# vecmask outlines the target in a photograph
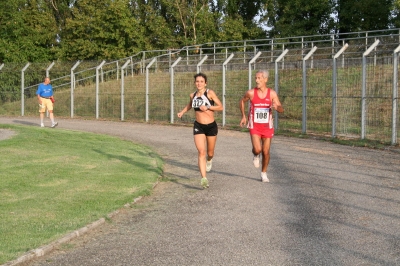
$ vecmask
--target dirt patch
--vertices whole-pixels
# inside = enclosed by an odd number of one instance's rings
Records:
[[[0,129],[0,141],[3,140],[8,139],[15,135],[17,133],[11,130],[5,129]]]

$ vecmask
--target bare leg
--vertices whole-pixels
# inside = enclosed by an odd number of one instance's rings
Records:
[[[270,158],[270,154],[271,138],[262,138],[262,153],[263,157],[262,162],[262,172],[267,172],[267,169],[269,164]]]
[[[206,177],[206,136],[203,134],[196,134],[198,135],[194,135],[194,139],[195,145],[198,151],[198,166],[202,177]]]
[[[44,122],[44,112],[40,112],[40,121],[42,125]]]
[[[261,141],[261,137],[257,135],[251,135],[252,148],[252,152],[255,156],[259,155],[262,151]]]
[[[217,137],[218,136],[208,136],[206,137],[207,143],[207,160],[209,161],[213,158],[215,150],[216,143]]]
[[[54,115],[52,110],[50,111],[49,112],[49,117],[53,125],[54,123]]]

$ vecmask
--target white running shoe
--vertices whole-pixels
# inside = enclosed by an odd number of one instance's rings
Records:
[[[254,155],[253,159],[253,163],[256,168],[259,168],[259,155]]]
[[[58,124],[58,122],[56,122],[52,124],[51,128],[55,128]]]
[[[261,172],[261,181],[264,182],[269,182],[269,180],[267,176],[267,173],[265,172]]]
[[[207,159],[206,164],[206,172],[209,172],[211,170],[212,166],[212,158],[209,162]]]
[[[42,127],[43,129],[44,125],[42,122],[40,126],[41,127]]]
[[[201,180],[201,186],[204,188],[208,188],[209,186],[208,179],[205,177],[204,176]]]

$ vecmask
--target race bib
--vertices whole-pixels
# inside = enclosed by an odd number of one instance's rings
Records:
[[[205,105],[205,101],[202,100],[204,99],[198,98],[197,99],[193,99],[192,104],[192,108],[200,108],[200,106]]]
[[[269,122],[269,118],[270,108],[255,108],[254,111],[254,122],[257,123],[267,123]]]

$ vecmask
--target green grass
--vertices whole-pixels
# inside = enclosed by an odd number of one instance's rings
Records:
[[[0,264],[15,259],[28,251],[51,242],[69,233],[99,219],[133,201],[136,197],[150,194],[154,184],[162,174],[162,161],[159,156],[147,147],[113,137],[103,135],[56,129],[8,125],[0,125],[0,128],[13,130],[17,133],[12,138],[0,141],[0,181],[0,215],[2,219],[0,226]]]

